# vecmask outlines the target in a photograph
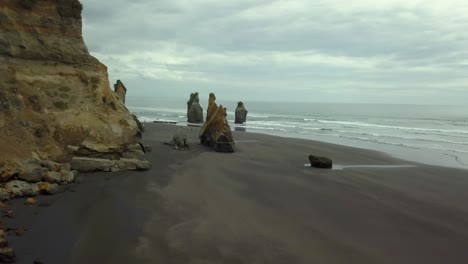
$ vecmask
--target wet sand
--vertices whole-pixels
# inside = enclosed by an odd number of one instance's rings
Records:
[[[145,172],[119,172],[112,174],[101,173],[82,175],[84,183],[71,185],[68,192],[56,196],[38,197],[43,206],[30,207],[22,205],[23,199],[12,203],[17,218],[8,221],[8,226],[21,226],[30,229],[21,237],[10,236],[10,242],[17,252],[19,263],[32,263],[35,259],[48,263],[140,263],[189,264],[254,263],[283,264],[300,263],[468,263],[468,171],[424,165],[396,159],[378,152],[324,143],[241,132],[233,132],[237,143],[237,152],[233,154],[216,153],[197,143],[197,127],[182,128],[165,124],[146,124],[145,141],[154,151],[146,156],[153,163],[153,169]],[[163,144],[175,131],[183,129],[194,143],[190,151],[176,151]],[[304,167],[310,153],[331,157],[339,166],[340,170],[323,170]],[[408,167],[380,167],[401,165]]]

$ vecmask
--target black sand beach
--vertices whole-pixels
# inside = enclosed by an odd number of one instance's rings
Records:
[[[250,133],[234,132],[238,152],[231,154],[220,154],[197,143],[198,127],[181,127],[164,124],[146,124],[145,141],[154,151],[146,155],[153,165],[151,171],[82,174],[83,182],[69,186],[68,191],[59,195],[38,197],[41,206],[25,206],[22,199],[11,202],[9,209],[15,211],[16,217],[6,223],[10,227],[24,227],[29,230],[21,237],[10,236],[10,241],[18,256],[18,263],[32,263],[35,259],[47,263],[161,263],[166,264],[275,263],[468,263],[468,172],[463,170],[417,164],[393,158],[378,152],[298,139],[289,139]],[[310,153],[331,157],[338,165],[416,165],[403,168],[379,168],[357,167],[340,170],[323,170],[304,167]],[[176,151],[163,144],[179,129],[184,129],[193,142],[191,151]]]

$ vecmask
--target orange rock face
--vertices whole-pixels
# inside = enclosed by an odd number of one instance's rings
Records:
[[[115,144],[128,145],[137,143],[138,126],[122,102],[110,87],[106,66],[90,55],[82,37],[81,5],[78,0],[43,0],[39,1],[3,0],[0,3],[0,15],[2,22],[0,26],[0,136],[0,168],[9,160],[19,160],[33,158],[59,160],[67,156],[67,145],[80,145],[84,140],[111,145]]]
[[[222,152],[234,152],[235,148],[231,130],[226,118],[227,115],[226,110],[222,105],[218,106],[215,101],[216,99],[215,95],[211,92],[209,99],[209,103],[207,111],[207,118],[205,123],[200,132],[200,139],[202,144],[213,147],[215,151]]]

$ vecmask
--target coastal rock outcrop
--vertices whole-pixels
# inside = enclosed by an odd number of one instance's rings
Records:
[[[235,124],[242,124],[246,122],[248,112],[245,107],[243,102],[238,102],[238,105],[235,111]]]
[[[332,160],[326,157],[324,157],[313,155],[309,155],[309,160],[311,164],[311,167],[326,169],[331,169],[333,165],[333,164]]]
[[[218,106],[215,102],[216,98],[212,92],[209,97],[209,105],[208,105],[206,122],[201,129],[200,134],[200,140],[202,144],[213,147],[215,151],[220,152],[235,152],[235,145],[232,134],[231,129],[227,121],[226,116],[227,116],[226,109],[222,105]]]
[[[0,170],[1,181],[17,178],[36,183],[44,169],[25,164],[24,167],[14,165],[24,160],[51,160],[63,162],[71,160],[73,155],[66,146],[80,146],[84,142],[95,142],[103,146],[119,145],[115,152],[121,151],[120,156],[125,159],[131,148],[140,142],[141,132],[136,121],[124,105],[122,98],[110,89],[106,66],[90,55],[82,37],[81,3],[77,0],[34,1],[2,0],[0,4]],[[140,152],[129,154],[132,158],[144,159]]]
[[[126,98],[127,89],[123,83],[122,84],[121,80],[117,80],[116,84],[114,84],[114,91],[118,96],[121,101],[125,104]]]
[[[187,122],[192,123],[203,123],[203,109],[199,103],[199,93],[197,92],[195,93],[191,93],[189,101],[187,103],[187,118],[188,118]]]

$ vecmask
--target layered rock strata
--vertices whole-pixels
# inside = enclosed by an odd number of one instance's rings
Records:
[[[41,163],[51,160],[63,163],[68,162],[77,154],[67,146],[81,146],[90,142],[115,149],[118,158],[126,158],[126,153],[141,141],[141,129],[120,98],[110,87],[106,66],[90,55],[82,37],[81,3],[77,0],[3,0],[0,3],[0,136],[0,170],[6,178],[27,182],[43,182],[45,171],[34,171],[33,179],[22,179],[21,173],[25,160],[34,160]],[[39,191],[47,188],[46,184],[42,184]],[[36,187],[32,186],[32,193],[36,193]],[[57,173],[48,178],[58,178]],[[138,160],[144,159],[138,153]]]

